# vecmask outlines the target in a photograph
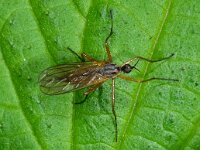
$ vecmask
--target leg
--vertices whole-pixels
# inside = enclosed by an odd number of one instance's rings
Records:
[[[115,109],[115,81],[116,80],[112,79],[112,112],[114,116],[115,130],[115,139],[117,143],[118,132],[117,127],[117,119]]]
[[[138,80],[127,76],[119,75],[118,77],[124,80],[136,82],[140,83],[147,82],[153,80],[160,80],[173,81],[180,81],[178,79],[174,79],[164,78],[153,77],[148,79],[142,80]]]
[[[110,10],[111,24],[110,32],[108,36],[105,41],[104,45],[107,53],[108,58],[107,62],[112,62],[112,56],[111,55],[109,46],[108,41],[111,36],[112,36],[113,32],[113,19],[112,10]]]
[[[96,90],[96,89],[102,85],[102,83],[100,83],[91,87],[84,93],[85,97],[83,101],[79,102],[74,103],[76,104],[81,104],[85,102],[89,94]]]
[[[148,59],[140,56],[137,56],[130,60],[124,63],[122,66],[126,64],[128,64],[133,61],[137,59],[140,60],[144,60],[151,63],[162,61],[170,58],[175,55],[173,54],[173,52],[170,56],[159,59],[155,60]]]
[[[85,61],[84,57],[80,57],[76,52],[71,49],[72,48],[67,47],[68,50],[73,54],[77,56],[77,58],[83,62],[85,62]]]
[[[102,85],[102,83],[99,83],[89,88],[88,91],[85,92],[84,95],[88,95],[94,91]]]
[[[97,62],[95,63],[99,62],[90,56],[84,53],[82,53],[81,56],[85,59],[90,61],[91,62]]]
[[[81,104],[85,102],[88,97],[88,96],[87,94],[83,100],[79,102],[75,102],[74,104]]]
[[[90,56],[84,53],[81,54],[81,57],[74,51],[70,48],[68,47],[67,49],[73,54],[77,56],[79,60],[80,59],[82,62],[85,62],[85,60],[88,60],[92,62],[99,62]]]

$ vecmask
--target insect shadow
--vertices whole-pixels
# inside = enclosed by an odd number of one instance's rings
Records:
[[[79,58],[81,62],[77,62],[57,65],[52,67],[48,68],[42,72],[39,78],[39,82],[41,91],[46,94],[51,95],[56,95],[76,91],[85,88],[89,89],[84,93],[85,97],[83,101],[76,103],[77,104],[81,104],[87,100],[88,95],[94,91],[102,85],[106,81],[110,79],[112,80],[112,112],[114,117],[115,131],[115,140],[117,143],[118,137],[117,117],[115,109],[115,78],[119,78],[124,80],[129,81],[140,83],[146,82],[154,80],[179,81],[177,79],[173,79],[158,77],[153,77],[148,79],[140,80],[130,77],[122,75],[122,73],[127,74],[134,70],[140,71],[136,67],[140,59],[141,60],[151,63],[159,62],[170,58],[175,54],[171,54],[170,56],[155,60],[153,60],[139,56],[137,56],[127,61],[121,65],[118,65],[112,62],[112,57],[109,46],[108,42],[109,38],[113,35],[113,14],[111,9],[110,11],[111,25],[109,34],[105,40],[104,44],[107,55],[107,60],[103,61],[99,61],[84,53],[80,56],[70,48],[68,46],[68,50]],[[135,65],[130,65],[130,63],[136,61]]]

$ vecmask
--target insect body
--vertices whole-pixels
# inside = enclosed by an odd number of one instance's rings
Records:
[[[121,65],[114,64],[112,61],[112,57],[110,51],[108,43],[108,39],[110,38],[113,33],[113,22],[112,11],[110,11],[111,21],[111,27],[109,36],[105,39],[105,47],[108,57],[106,61],[98,61],[84,53],[83,53],[81,57],[69,48],[68,49],[82,60],[86,60],[88,61],[67,64],[63,64],[55,66],[48,68],[41,73],[39,80],[41,91],[46,94],[53,95],[61,94],[78,90],[84,88],[88,87],[88,90],[84,93],[86,96],[97,89],[100,86],[107,80],[112,79],[112,111],[114,116],[115,124],[115,128],[116,142],[117,140],[117,118],[115,110],[115,78],[118,77],[124,80],[136,82],[146,82],[152,80],[160,80],[177,81],[176,79],[156,78],[155,77],[144,80],[138,80],[131,77],[125,76],[120,73],[130,73],[133,69],[138,70],[136,66],[140,59],[151,63],[160,61],[168,59],[174,55],[174,54],[164,58],[156,60],[151,60],[143,57],[137,56]],[[137,60],[135,65],[131,66],[130,63]],[[81,102],[79,103],[85,102],[86,98]]]

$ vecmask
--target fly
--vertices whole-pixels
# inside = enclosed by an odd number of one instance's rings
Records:
[[[155,80],[178,81],[177,79],[170,79],[166,78],[154,77],[148,79],[142,80],[134,79],[134,78],[122,75],[121,73],[125,73],[125,74],[129,73],[134,70],[138,70],[136,67],[140,59],[152,63],[162,61],[171,58],[174,54],[167,57],[155,60],[151,60],[140,56],[137,56],[121,65],[119,65],[112,63],[112,57],[109,46],[108,41],[111,36],[112,36],[113,32],[113,19],[112,10],[110,10],[111,25],[110,32],[104,43],[105,49],[108,57],[106,61],[99,61],[95,59],[84,53],[80,56],[71,49],[67,48],[83,62],[78,62],[66,64],[59,65],[48,68],[41,73],[39,80],[40,88],[43,93],[50,95],[56,95],[76,91],[88,87],[88,90],[84,93],[85,99],[77,104],[83,103],[86,100],[87,96],[98,88],[106,81],[110,79],[112,80],[112,112],[114,117],[115,129],[115,140],[117,143],[118,133],[117,122],[117,118],[115,110],[115,78],[120,78],[124,80],[136,82],[140,83]],[[129,63],[136,61],[136,62],[133,66]]]

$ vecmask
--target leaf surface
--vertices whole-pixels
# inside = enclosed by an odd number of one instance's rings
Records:
[[[160,150],[169,149],[191,149],[196,150],[200,149],[200,73],[200,21],[200,4],[198,0],[189,1],[169,0],[152,0],[148,1],[124,0],[113,1],[103,0],[74,0],[70,1],[64,0],[53,1],[41,0],[0,0],[0,7],[0,78],[0,149],[120,149]],[[98,60],[105,60],[107,56],[103,44],[109,33],[110,23],[109,10],[113,9],[114,35],[108,40],[114,63],[119,65],[136,56],[141,56],[151,59],[165,58],[174,52],[174,57],[166,61],[155,63],[140,61],[137,67],[141,72],[134,71],[127,75],[137,79],[147,79],[151,77],[161,77],[179,79],[179,82],[155,81],[139,84],[116,79],[115,91],[116,101],[115,109],[117,114],[118,130],[118,143],[114,142],[115,136],[114,119],[112,114],[111,89],[111,81],[106,82],[103,86],[90,95],[86,102],[80,105],[72,104],[83,99],[83,91],[53,96],[46,95],[41,92],[38,85],[38,78],[41,72],[48,67],[59,64],[79,61],[77,57],[68,51],[68,46],[79,54],[83,52]]]

